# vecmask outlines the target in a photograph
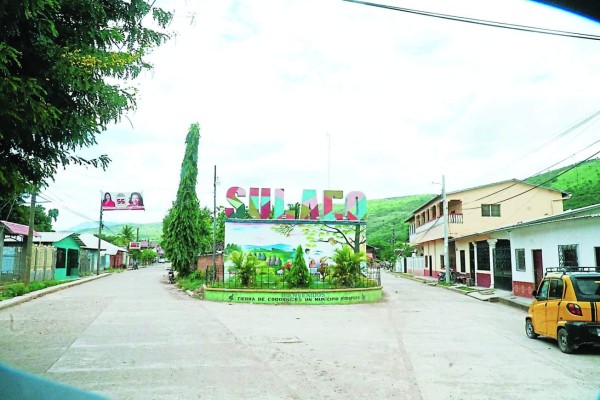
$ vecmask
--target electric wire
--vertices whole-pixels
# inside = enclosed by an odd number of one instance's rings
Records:
[[[544,181],[539,184],[534,185],[530,188],[524,191],[502,200],[496,202],[493,204],[499,204],[525,194],[537,188],[542,187],[547,183],[575,168],[588,161],[600,153],[598,150],[597,152],[575,164],[574,164],[557,174]],[[481,208],[479,207],[473,207],[469,208],[463,208],[463,210],[473,210]]]
[[[480,25],[515,30],[573,38],[593,40],[600,40],[600,36],[596,35],[543,28],[486,20],[445,14],[398,7],[375,3],[355,0],[343,0],[343,1],[386,9],[425,16]]]
[[[595,118],[600,115],[600,109],[582,120],[576,123],[572,126],[563,131],[547,142],[533,151],[538,151],[552,142],[560,138],[564,137],[578,128],[591,121]],[[548,170],[570,158],[579,153],[587,149],[600,142],[600,140],[598,140],[582,149],[568,157],[562,160],[557,162],[550,166],[522,180],[525,181],[539,175],[544,171]],[[516,185],[518,182],[513,183],[513,184],[501,189],[497,191],[484,196],[466,203],[463,205],[467,205],[484,199],[492,196],[510,188]]]

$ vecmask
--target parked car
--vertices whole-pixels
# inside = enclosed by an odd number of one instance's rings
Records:
[[[556,339],[560,350],[565,353],[571,353],[583,345],[595,345],[600,346],[600,273],[597,268],[577,267],[569,268],[549,268],[546,273],[537,290],[533,291],[534,300],[529,308],[525,323],[525,329],[528,337],[534,339],[540,335]]]

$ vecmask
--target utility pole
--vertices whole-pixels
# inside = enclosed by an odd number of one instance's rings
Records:
[[[444,266],[446,273],[446,282],[450,285],[451,279],[451,274],[449,262],[448,228],[448,205],[446,196],[445,181],[445,177],[443,174],[442,179],[442,187],[443,209],[443,216],[444,218],[443,222],[444,232]]]
[[[330,135],[331,134],[327,133],[328,141],[328,167],[327,184],[327,188],[328,190],[331,189],[330,184],[330,178],[331,160],[331,155],[330,157],[331,151],[331,144]]]
[[[101,235],[103,224],[103,220],[102,197],[102,193],[101,191],[100,212],[99,224],[98,237],[98,256],[96,268],[96,274],[98,275],[100,274],[101,254]]]
[[[26,259],[24,271],[24,275],[23,280],[25,285],[29,285],[30,281],[31,265],[32,261],[33,243],[34,221],[35,211],[36,197],[37,193],[35,187],[31,195],[31,207],[30,211],[28,232],[26,248]]]
[[[212,249],[212,258],[213,270],[215,274],[216,279],[216,185],[217,179],[216,168],[216,164],[214,167],[213,193],[213,216]]]

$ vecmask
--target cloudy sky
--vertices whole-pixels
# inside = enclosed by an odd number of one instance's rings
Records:
[[[600,150],[598,117],[565,135],[569,128],[600,110],[600,42],[482,26],[393,11],[337,0],[157,0],[156,5],[176,12],[171,28],[177,36],[149,56],[155,68],[131,83],[139,88],[138,108],[98,137],[98,145],[81,153],[88,156],[107,154],[113,161],[106,171],[74,167],[63,170],[42,194],[45,208],[59,208],[60,215],[54,229],[65,230],[80,223],[98,220],[101,191],[144,191],[146,211],[105,212],[105,221],[134,224],[161,221],[175,197],[188,127],[195,122],[200,122],[198,194],[201,204],[212,209],[214,165],[217,169],[216,205],[227,206],[224,195],[230,186],[285,188],[285,203],[301,201],[301,189],[362,191],[369,200],[442,191],[438,183],[444,174],[448,191],[514,178],[519,179],[585,159]],[[560,30],[600,35],[600,24],[535,2],[520,0],[485,1],[387,0],[385,4],[447,14]]]

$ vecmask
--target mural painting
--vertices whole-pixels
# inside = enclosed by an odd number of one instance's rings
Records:
[[[294,220],[230,220],[225,221],[225,236],[226,240],[225,255],[225,279],[231,277],[235,272],[229,257],[234,250],[255,254],[259,260],[259,268],[268,268],[274,276],[283,275],[285,268],[290,268],[298,246],[302,247],[306,264],[312,276],[318,276],[320,267],[329,265],[336,249],[341,249],[343,245],[348,245],[354,249],[358,238],[358,248],[361,252],[366,250],[366,223],[362,221],[328,221]]]

